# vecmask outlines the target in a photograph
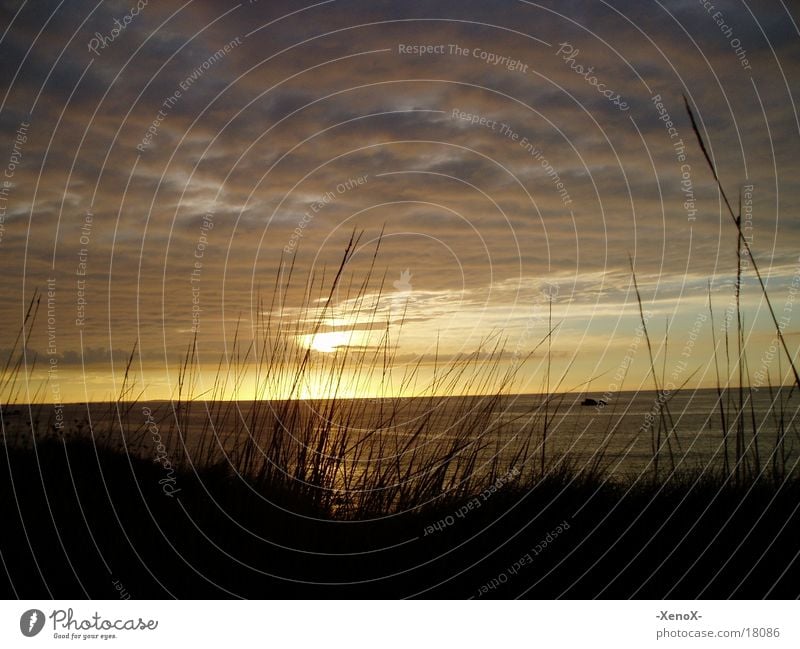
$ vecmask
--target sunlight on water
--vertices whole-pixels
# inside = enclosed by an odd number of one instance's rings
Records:
[[[482,398],[456,397],[427,397],[394,399],[358,398],[357,390],[340,390],[336,408],[319,396],[325,394],[324,384],[301,386],[297,415],[291,421],[295,429],[287,431],[295,444],[300,445],[307,426],[331,430],[331,439],[348,439],[340,451],[333,447],[322,452],[343,456],[358,471],[357,465],[415,453],[417,462],[434,452],[438,445],[459,436],[465,425],[481,422],[468,436],[485,449],[480,452],[480,462],[491,462],[495,456],[508,461],[524,444],[530,444],[529,463],[536,463],[541,446],[545,401],[543,395],[508,395],[493,407],[489,417],[481,414]],[[582,394],[555,395],[548,403],[548,462],[568,461],[576,468],[586,467],[601,453],[610,474],[625,475],[645,473],[652,468],[652,434],[658,418],[654,391],[615,394],[606,407],[582,406]],[[715,389],[677,392],[670,402],[670,413],[674,426],[671,433],[662,435],[662,464],[671,453],[680,469],[714,470],[722,466],[727,441],[730,462],[738,420],[728,416],[728,440],[723,433],[719,413],[719,402]],[[209,453],[209,431],[219,428],[220,437],[210,443],[219,459],[234,452],[255,433],[260,444],[268,444],[269,434],[280,422],[281,402],[233,401],[233,418],[225,419],[223,431],[219,422],[212,424],[207,402],[196,402],[182,424],[182,435],[172,435],[173,453],[180,457],[185,452],[196,459],[198,452]],[[786,388],[782,392],[783,405],[778,408],[768,392],[754,393],[752,411],[748,404],[744,442],[751,450],[757,446],[762,466],[786,459],[787,470],[794,472],[799,436],[793,422],[798,412],[798,396]],[[105,404],[92,404],[92,436],[119,438],[118,423]],[[170,404],[163,402],[149,405],[159,416],[164,430],[172,427],[173,416]],[[67,421],[80,423],[86,416],[86,406],[66,405],[64,414]],[[251,416],[255,408],[261,409],[259,429],[251,432]],[[367,446],[360,446],[360,457],[347,457],[360,439],[368,439]],[[88,435],[88,426],[74,424],[69,435]],[[22,417],[11,417],[6,423],[11,430]],[[736,396],[722,393],[723,405],[732,413],[725,400]],[[140,451],[149,453],[147,437]],[[778,430],[785,430],[784,440],[778,439]],[[413,448],[405,447],[413,436]],[[753,421],[759,434],[753,436]],[[424,431],[416,436],[422,423]]]

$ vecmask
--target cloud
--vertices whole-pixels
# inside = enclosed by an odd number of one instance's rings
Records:
[[[184,349],[191,334],[193,294],[202,306],[200,337],[207,350],[224,351],[232,321],[240,312],[253,321],[258,297],[268,294],[299,223],[295,272],[298,282],[336,266],[352,230],[364,230],[371,241],[385,231],[375,278],[410,269],[414,276],[406,354],[422,354],[440,331],[449,355],[500,325],[518,337],[539,281],[557,281],[563,288],[558,303],[573,330],[595,340],[615,334],[606,320],[630,300],[628,254],[633,257],[644,288],[673,309],[692,308],[705,279],[729,280],[735,272],[735,234],[684,114],[681,95],[690,96],[728,192],[735,198],[742,183],[754,185],[754,248],[765,271],[771,263],[781,268],[775,289],[783,292],[792,276],[800,235],[797,223],[786,217],[800,207],[797,148],[800,127],[793,97],[798,80],[799,40],[783,12],[736,6],[723,8],[725,29],[700,5],[689,1],[653,8],[635,2],[587,3],[384,2],[334,2],[308,9],[294,3],[151,2],[95,56],[86,45],[129,13],[134,3],[69,3],[52,16],[45,3],[3,4],[4,19],[14,22],[1,46],[0,84],[9,92],[0,110],[0,175],[10,163],[15,132],[31,114],[28,135],[7,190],[0,243],[0,288],[9,306],[0,315],[4,330],[15,330],[31,290],[56,277],[58,336],[66,366],[80,349],[123,349],[137,339],[151,363],[163,362],[165,350]],[[86,325],[77,328],[78,260],[86,253]],[[586,79],[591,76],[623,97],[631,108],[622,112]],[[370,267],[372,246],[366,246],[351,262],[354,276]],[[398,45],[440,45],[439,53],[404,55]],[[520,61],[526,72],[492,64],[481,52]],[[659,94],[677,133],[673,138],[653,104]],[[483,125],[453,118],[454,109],[483,118]],[[562,42],[578,51],[570,62],[557,52]],[[47,332],[38,327],[30,344],[41,349]],[[95,218],[90,235],[80,231],[87,212]],[[686,173],[696,214],[688,219]],[[368,180],[342,192],[336,188],[361,176]],[[108,364],[109,358],[93,350],[92,364]],[[334,197],[315,213],[312,205],[328,194]],[[288,296],[298,307],[302,289]]]

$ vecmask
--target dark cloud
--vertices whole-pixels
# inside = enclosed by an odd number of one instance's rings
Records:
[[[783,8],[724,6],[724,29],[696,1],[644,6],[637,2],[459,2],[336,1],[308,9],[300,2],[232,2],[150,3],[111,39],[115,20],[125,21],[134,1],[104,3],[65,2],[54,16],[49,3],[2,4],[4,23],[14,21],[1,45],[0,88],[7,97],[0,111],[0,175],[13,163],[0,242],[0,289],[13,306],[56,277],[58,336],[64,366],[74,366],[81,332],[93,367],[110,363],[109,349],[125,349],[138,339],[147,363],[157,364],[191,339],[191,272],[202,251],[202,340],[208,354],[223,349],[232,316],[252,319],[253,293],[267,290],[304,215],[310,214],[297,245],[298,277],[335,266],[353,228],[386,235],[378,265],[390,286],[406,268],[413,272],[413,289],[426,297],[408,303],[409,357],[424,355],[438,333],[454,358],[478,333],[506,327],[510,337],[520,336],[540,281],[556,280],[563,289],[557,302],[572,331],[601,342],[631,312],[627,255],[633,256],[647,299],[656,295],[664,309],[692,309],[708,278],[728,281],[735,270],[735,237],[684,113],[682,94],[690,96],[722,179],[735,199],[740,185],[754,185],[753,246],[780,294],[794,271],[800,232],[791,215],[800,207],[797,149],[800,126],[795,107],[800,39]],[[87,315],[84,327],[75,327],[79,256],[86,256]],[[620,112],[586,77],[618,92],[630,108]],[[399,53],[398,45],[440,45],[439,52],[419,56]],[[651,99],[659,93],[676,131],[672,138]],[[17,328],[21,307],[0,312],[4,331]],[[695,212],[684,206],[687,163]],[[353,261],[354,273],[367,267],[372,257],[366,250]],[[88,47],[97,33],[110,39],[95,55]],[[528,67],[524,71],[493,64],[500,56]],[[454,110],[478,116],[476,125],[452,117]],[[570,61],[557,52],[562,42],[578,51]],[[37,329],[31,346],[41,349],[44,332]],[[18,129],[29,120],[25,143],[17,140]],[[87,211],[94,216],[89,233],[82,230]],[[686,160],[679,159],[674,144],[682,139]],[[450,44],[470,51],[465,57],[451,52]]]

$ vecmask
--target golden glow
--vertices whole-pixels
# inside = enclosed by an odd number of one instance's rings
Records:
[[[357,337],[356,332],[350,331],[335,331],[321,333],[304,335],[300,337],[300,341],[303,346],[317,352],[330,353],[335,352],[339,347],[350,346],[357,342]]]

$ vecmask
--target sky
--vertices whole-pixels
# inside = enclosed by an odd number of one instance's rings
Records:
[[[165,399],[175,394],[179,366],[195,337],[202,386],[233,348],[263,336],[266,316],[294,333],[286,344],[324,362],[349,350],[363,360],[388,333],[400,366],[418,366],[423,384],[437,363],[451,363],[503,341],[500,363],[517,371],[514,390],[537,393],[544,386],[548,331],[553,386],[599,394],[654,386],[630,269],[633,264],[661,382],[700,388],[714,384],[713,347],[722,343],[734,300],[737,233],[693,133],[682,97],[688,98],[725,190],[737,211],[741,195],[743,230],[763,276],[791,354],[799,348],[793,289],[800,286],[798,82],[800,78],[800,13],[791,3],[730,1],[610,2],[442,1],[205,2],[195,1],[26,2],[3,0],[0,4],[0,292],[3,359],[8,355],[35,290],[43,297],[25,349],[26,384],[17,400],[102,400],[118,394],[129,356],[142,399]],[[774,330],[751,264],[743,265],[741,301],[749,369],[775,382],[787,381]],[[305,282],[330,283],[353,232],[362,234],[329,305],[320,288],[310,304]],[[275,309],[276,279],[290,264],[293,274]],[[373,382],[352,387],[351,397],[379,393]],[[321,383],[307,386],[304,396],[322,396]],[[308,314],[324,319],[315,336]],[[360,302],[345,288],[362,286]],[[708,317],[709,286],[716,322]]]

